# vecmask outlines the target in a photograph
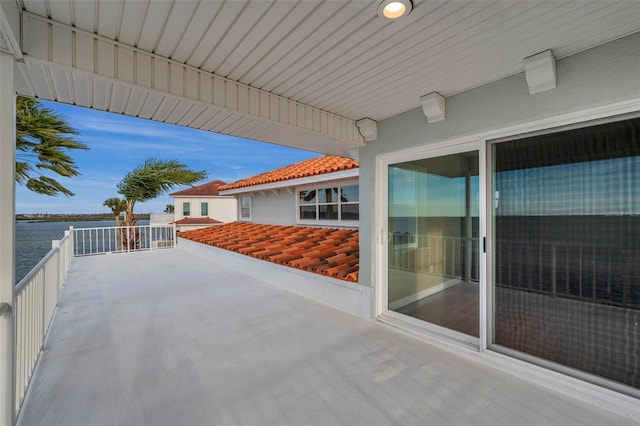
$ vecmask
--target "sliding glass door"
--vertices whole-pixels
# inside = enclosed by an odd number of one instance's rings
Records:
[[[479,211],[478,206],[479,178],[479,157],[478,150],[392,164],[388,166],[388,245],[387,310],[410,316],[447,329],[475,337],[479,337]]]
[[[640,381],[640,118],[497,143],[492,146],[493,250],[493,343],[495,347],[507,349],[582,371],[637,388]]]
[[[380,250],[382,286],[379,312],[478,346],[519,358],[636,396],[640,393],[640,118],[627,118],[491,141],[426,149],[416,159],[396,154],[381,161],[378,173],[384,177],[387,203],[377,217],[384,219],[380,226],[388,231]]]

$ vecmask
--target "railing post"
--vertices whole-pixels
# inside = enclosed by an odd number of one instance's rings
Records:
[[[61,247],[60,240],[52,240],[52,249],[57,249],[57,254],[58,252],[56,264],[57,265],[56,282],[56,288],[59,288],[60,283],[62,279],[62,275],[61,275],[63,268],[62,266],[63,258],[61,251]]]
[[[174,248],[177,247],[177,232],[176,225],[174,222],[172,225],[172,245]]]
[[[65,273],[65,269],[64,265],[65,261],[64,258],[65,256],[63,252],[64,247],[61,246],[60,240],[52,240],[52,249],[57,249],[57,260],[56,264],[58,269],[57,268],[55,287],[56,291],[55,300],[55,305],[58,305],[59,298],[59,294],[64,278]]]
[[[65,236],[69,237],[67,238],[65,246],[66,255],[65,253],[65,267],[63,273],[63,278],[65,277],[75,256],[75,250],[74,231],[73,226],[70,226],[69,230],[65,232]]]
[[[75,255],[75,234],[73,226],[70,226],[68,231],[67,231],[65,231],[65,235],[68,232],[70,237],[71,242],[70,246],[70,250],[74,257]]]
[[[40,334],[41,338],[38,346],[38,352],[42,351],[43,345],[44,337],[46,329],[46,321],[47,291],[47,285],[49,262],[46,262],[43,266],[42,274],[41,291],[41,327]],[[53,246],[53,240],[52,242],[52,248]]]
[[[15,302],[15,194],[15,136],[16,123],[15,118],[16,92],[14,85],[14,72],[15,60],[12,54],[0,50],[0,120],[0,197],[1,201],[0,206],[0,426],[9,426],[14,424],[14,385],[15,311],[12,307]],[[9,15],[8,11],[14,11],[11,2],[2,2],[0,13],[3,17],[12,18],[19,15]],[[13,36],[10,31],[3,36]]]

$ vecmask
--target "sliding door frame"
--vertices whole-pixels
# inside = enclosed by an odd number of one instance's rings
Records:
[[[480,350],[485,350],[487,346],[486,334],[487,306],[486,293],[487,285],[485,265],[487,264],[482,248],[483,240],[486,235],[486,212],[484,188],[486,187],[486,144],[478,138],[473,137],[447,141],[417,148],[395,152],[377,157],[376,162],[376,182],[375,189],[377,197],[374,225],[376,230],[374,257],[376,284],[376,296],[375,309],[376,317],[386,317],[402,321],[414,327],[443,336]],[[473,151],[479,152],[479,237],[480,242],[479,275],[479,338],[471,336],[395,312],[388,309],[388,252],[389,248],[388,209],[388,167],[394,164],[410,161],[463,153]]]
[[[375,315],[383,323],[387,322],[395,328],[433,343],[441,347],[450,349],[463,356],[471,357],[477,361],[504,370],[545,387],[576,397],[589,404],[626,415],[637,419],[638,390],[619,386],[606,379],[593,380],[594,376],[585,373],[581,375],[569,374],[561,368],[549,369],[544,363],[520,353],[497,352],[490,343],[493,335],[492,294],[493,272],[492,245],[492,217],[491,148],[493,144],[534,132],[553,133],[561,128],[584,127],[587,122],[605,122],[640,116],[640,98],[636,97],[630,100],[531,121],[482,132],[463,138],[452,138],[424,146],[381,155],[375,158],[374,230],[372,275],[375,299],[373,303]],[[403,315],[400,322],[392,318],[388,322],[386,317],[394,315],[386,309],[387,297],[387,219],[388,201],[387,168],[389,164],[434,155],[437,150],[449,147],[455,148],[467,143],[475,143],[480,156],[480,237],[485,239],[486,250],[480,250],[481,260],[480,268],[481,286],[480,308],[481,312],[479,344],[475,350],[464,346],[452,339],[432,333],[424,327],[412,327],[410,322],[401,320],[409,318],[418,323],[423,322]]]
[[[466,341],[482,352],[490,349],[493,334],[493,263],[492,194],[491,173],[492,169],[491,146],[496,143],[535,132],[546,133],[556,132],[559,128],[583,127],[585,123],[598,120],[613,121],[624,115],[640,115],[640,97],[627,101],[540,119],[475,134],[459,138],[453,138],[390,153],[378,155],[375,160],[374,233],[373,267],[372,274],[375,289],[373,302],[375,317],[382,320],[386,318],[397,319],[411,327],[424,330],[425,336],[434,331],[438,334],[445,334],[445,339],[434,338],[444,343],[448,343],[446,337],[452,337],[459,342],[461,334],[391,311],[387,310],[388,292],[388,166],[395,163],[476,150],[479,152],[479,232],[481,248],[480,253],[480,298],[479,339],[474,338],[476,343]]]

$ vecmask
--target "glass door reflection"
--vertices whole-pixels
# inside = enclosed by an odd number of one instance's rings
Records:
[[[479,182],[478,172],[479,156],[477,151],[430,158],[390,165],[388,171],[389,204],[388,209],[389,248],[388,257],[388,309],[472,336],[479,337],[479,211],[478,204]]]

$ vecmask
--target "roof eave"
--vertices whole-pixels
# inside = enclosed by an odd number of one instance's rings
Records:
[[[286,180],[264,184],[254,185],[226,190],[220,190],[220,194],[227,195],[233,195],[245,193],[263,191],[298,186],[322,182],[346,179],[350,178],[359,177],[359,168],[355,168],[327,173],[300,178]]]

